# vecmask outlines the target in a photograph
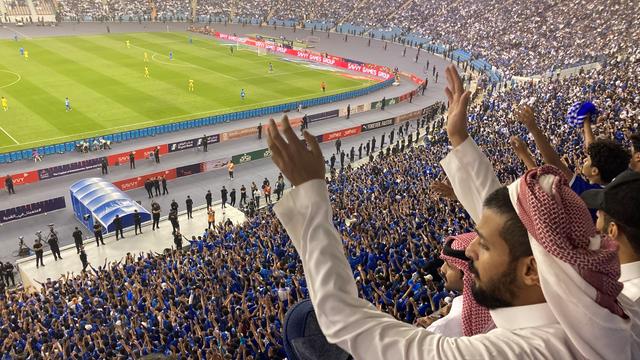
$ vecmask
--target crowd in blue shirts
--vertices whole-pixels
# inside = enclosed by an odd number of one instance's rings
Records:
[[[170,249],[161,254],[129,254],[121,262],[103,264],[82,274],[69,274],[43,283],[39,294],[17,289],[5,292],[0,299],[0,358],[98,359],[138,358],[149,353],[175,354],[194,359],[283,359],[282,330],[285,313],[289,306],[308,296],[301,263],[286,234],[268,206],[242,225],[222,223],[200,234],[192,234],[191,246],[181,251]],[[463,233],[472,229],[469,216],[447,192],[433,190],[435,183],[443,185],[444,176],[438,162],[450,151],[441,116],[428,123],[429,130],[419,146],[377,155],[374,161],[333,173],[327,181],[334,210],[334,224],[343,237],[345,249],[361,296],[395,317],[410,323],[441,308],[451,294],[444,290],[438,269],[442,263],[438,256],[443,239],[448,235]],[[602,69],[586,71],[564,80],[554,78],[537,83],[503,84],[485,88],[470,112],[470,133],[492,160],[500,180],[505,184],[524,172],[524,167],[509,145],[509,136],[519,136],[531,145],[532,141],[524,127],[515,120],[512,113],[524,102],[535,108],[537,121],[566,162],[578,170],[583,157],[581,129],[571,127],[563,120],[567,109],[575,100],[592,100],[601,112],[594,122],[595,132],[627,144],[630,134],[638,132],[640,64],[636,61],[610,61]]]

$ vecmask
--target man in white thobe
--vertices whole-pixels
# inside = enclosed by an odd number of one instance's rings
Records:
[[[270,122],[268,141],[275,163],[295,187],[274,209],[287,231],[301,258],[318,324],[329,343],[336,344],[357,359],[491,359],[500,358],[535,359],[606,358],[631,359],[629,335],[630,322],[616,300],[622,287],[617,281],[620,269],[615,250],[611,248],[609,238],[597,236],[586,207],[555,169],[549,167],[531,171],[508,188],[497,189],[485,201],[477,228],[478,236],[465,252],[473,261],[471,267],[475,282],[473,294],[477,302],[490,308],[496,328],[488,333],[464,338],[448,338],[401,322],[379,311],[370,303],[358,297],[354,279],[345,256],[341,239],[332,222],[332,213],[324,175],[324,160],[316,139],[308,131],[304,134],[309,150],[296,136],[285,116],[282,138],[274,121]],[[454,66],[447,69],[450,121],[466,117],[466,108],[470,94],[464,91]]]

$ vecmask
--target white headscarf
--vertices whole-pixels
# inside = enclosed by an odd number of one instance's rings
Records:
[[[530,171],[508,186],[511,201],[528,232],[529,240],[536,262],[542,290],[545,298],[555,316],[572,342],[585,358],[592,359],[606,358],[631,359],[630,340],[630,322],[617,300],[623,285],[618,280],[621,272],[615,244],[609,237],[598,235],[587,208],[577,194],[571,190],[567,181],[555,167],[544,166]]]

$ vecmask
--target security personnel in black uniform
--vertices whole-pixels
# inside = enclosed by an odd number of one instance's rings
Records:
[[[120,237],[124,238],[122,220],[117,213],[113,221],[115,228],[116,241],[117,240],[119,240],[119,236]]]
[[[39,268],[39,265],[45,266],[43,262],[43,245],[39,238],[38,237],[35,241],[33,248],[34,251],[36,256],[36,267]]]
[[[98,248],[100,245],[101,242],[103,246],[104,245],[105,245],[103,238],[103,228],[101,224],[99,223],[97,219],[94,219],[94,227],[93,225],[94,234]]]
[[[49,224],[50,232],[47,241],[49,245],[55,260],[57,262],[58,258],[62,259],[62,258],[60,254],[58,236],[57,232],[54,229],[54,224]]]
[[[140,234],[142,234],[141,223],[141,217],[137,210],[138,209],[134,210],[134,221],[135,235],[137,235],[139,229]]]
[[[188,194],[186,201],[186,208],[188,219],[192,219],[193,218],[192,213],[193,205],[193,201]]]
[[[76,228],[75,226],[75,230],[72,234],[77,251],[78,255],[80,252],[81,248],[83,244],[82,233],[77,226]]]

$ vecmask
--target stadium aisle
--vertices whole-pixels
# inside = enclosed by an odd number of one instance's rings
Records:
[[[135,235],[133,229],[124,230],[124,237],[116,242],[114,235],[105,236],[105,245],[97,247],[92,233],[85,228],[81,228],[85,238],[84,245],[88,258],[89,263],[96,269],[105,264],[105,259],[109,262],[118,261],[125,257],[127,253],[137,254],[141,252],[152,252],[161,253],[167,248],[174,247],[171,224],[165,217],[160,223],[160,229],[155,231],[151,231],[151,222],[145,223],[142,228],[143,234]],[[44,282],[49,278],[54,280],[67,273],[79,274],[83,268],[74,244],[61,247],[62,260],[54,261],[51,252],[47,251],[44,256],[44,267],[36,268],[34,255],[18,262],[19,273],[25,286],[32,286],[39,288],[38,282]],[[192,235],[201,234],[207,226],[207,211],[206,206],[193,211],[193,219],[187,219],[186,212],[180,212],[179,220],[181,231],[185,237],[190,239]],[[235,225],[246,221],[245,214],[235,208],[229,206],[222,210],[220,202],[212,204],[216,215],[216,222],[223,222],[230,218]],[[183,246],[189,245],[188,240],[183,240]]]

